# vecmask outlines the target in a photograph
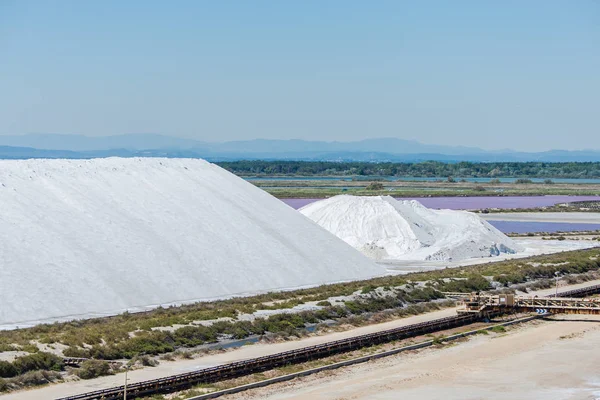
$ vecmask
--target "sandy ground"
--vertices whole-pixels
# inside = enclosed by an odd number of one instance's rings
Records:
[[[538,212],[540,213],[529,212],[517,213],[501,213],[477,214],[482,218],[489,221],[512,221],[535,222],[568,223],[577,223],[600,224],[600,213],[584,212],[566,212],[562,213],[558,212]]]
[[[569,316],[570,321],[557,321],[529,323],[501,335],[477,336],[465,342],[440,349],[429,349],[409,354],[405,353],[368,363],[308,377],[228,397],[228,399],[365,399],[391,400],[400,398],[404,400],[441,399],[449,400],[494,399],[551,399],[555,400],[600,399],[600,348],[595,345],[600,339],[600,316]]]

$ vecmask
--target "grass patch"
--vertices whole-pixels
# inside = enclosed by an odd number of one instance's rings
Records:
[[[496,333],[502,333],[506,332],[506,328],[504,326],[498,325],[491,328],[490,327],[490,331]]]

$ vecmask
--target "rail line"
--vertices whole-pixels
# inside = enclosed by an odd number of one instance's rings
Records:
[[[557,297],[555,293],[545,297],[553,297],[572,298],[583,297],[587,296],[591,294],[595,294],[600,293],[600,285],[592,285],[594,286],[589,286],[577,289],[559,292]]]
[[[88,359],[88,358],[65,357],[63,359],[63,364],[66,366],[76,367],[80,365],[85,361],[89,360]]]
[[[127,398],[132,399],[155,394],[161,394],[179,391],[201,383],[211,383],[234,378],[291,364],[301,363],[370,346],[456,327],[472,323],[481,319],[480,315],[459,315],[440,319],[340,340],[252,359],[236,362],[167,377],[130,384],[127,387]],[[110,388],[66,397],[57,400],[116,400],[123,399],[124,386]]]

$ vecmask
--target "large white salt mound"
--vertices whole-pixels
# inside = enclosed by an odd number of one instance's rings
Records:
[[[494,256],[504,253],[513,253],[523,250],[512,240],[475,214],[464,211],[428,209],[416,201],[400,201],[388,196],[363,197],[359,196],[340,195],[310,204],[300,209],[300,212],[365,254],[379,260],[434,260],[445,261]]]
[[[366,278],[385,273],[383,269],[333,235],[313,223],[279,200],[219,167],[202,160],[143,158],[130,159],[110,158],[89,160],[52,160],[0,161],[0,326],[4,328],[29,325],[44,320],[111,314],[154,306]]]

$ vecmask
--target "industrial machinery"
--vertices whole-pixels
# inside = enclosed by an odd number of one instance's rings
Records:
[[[537,312],[538,314],[557,313],[582,314],[600,314],[600,298],[574,298],[552,297],[524,296],[519,296],[512,294],[488,295],[482,295],[478,293],[473,293],[470,297],[462,302],[463,308],[458,310],[458,314],[466,314],[479,313],[484,315],[488,313],[499,312]]]

